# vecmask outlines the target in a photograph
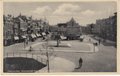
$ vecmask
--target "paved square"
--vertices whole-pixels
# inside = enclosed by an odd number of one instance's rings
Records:
[[[64,58],[75,63],[75,67],[79,66],[78,65],[78,61],[81,56],[83,60],[83,64],[81,68],[82,69],[75,69],[72,71],[77,72],[115,72],[116,70],[116,48],[115,48],[112,46],[105,46],[102,44],[98,46],[97,47],[99,51],[93,51],[93,47],[94,49],[92,42],[88,42],[88,40],[86,40],[89,37],[86,37],[86,38],[85,41],[81,42],[78,40],[65,41],[61,41],[60,47],[55,47],[56,45],[56,41],[49,41],[48,43],[53,46],[54,50],[53,54],[57,56],[55,57],[59,57]],[[29,54],[33,54],[34,54],[33,58],[34,57],[41,55],[40,53],[42,52],[40,50],[42,47],[44,52],[45,52],[45,48],[43,48],[44,47],[40,45],[47,43],[45,42],[47,41],[41,41],[41,39],[39,39],[34,42],[29,42],[29,46],[28,44],[24,49],[24,44],[22,43],[17,43],[13,45],[5,47],[4,48],[4,54],[5,54],[4,56],[5,58],[7,53],[13,53],[14,51],[14,56],[17,56],[18,57],[20,53],[24,53],[20,56],[25,56],[26,53],[30,55],[27,55],[31,57],[33,56]],[[30,46],[33,46],[34,51],[29,52],[28,50]],[[38,57],[37,59],[42,58],[40,57]],[[95,41],[94,38],[93,40]],[[69,47],[68,45],[69,43]],[[62,48],[61,46],[62,44]],[[43,57],[45,56],[41,56]],[[52,61],[51,59],[50,61]],[[66,66],[65,64],[64,66]]]

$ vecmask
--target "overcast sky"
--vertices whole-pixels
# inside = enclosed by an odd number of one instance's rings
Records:
[[[31,14],[34,19],[38,18],[37,19],[43,18],[47,17],[46,18],[49,22],[49,24],[54,25],[56,25],[58,23],[63,23],[69,21],[71,18],[72,16],[80,25],[85,26],[87,24],[91,23],[95,23],[96,19],[100,19],[109,17],[110,16],[114,15],[114,11],[115,13],[117,9],[115,8],[117,7],[115,2],[110,2],[110,1],[108,2],[48,2],[50,3],[46,2],[20,2],[22,3],[18,2],[11,2],[7,3],[9,2],[4,3],[4,13],[5,15],[10,14],[16,17],[17,16],[21,13],[22,14],[27,16],[31,16]]]

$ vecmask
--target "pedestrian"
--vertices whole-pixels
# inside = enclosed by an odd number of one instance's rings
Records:
[[[45,40],[45,36],[43,34],[43,40]]]
[[[33,49],[30,45],[30,49],[29,50],[30,52],[34,50]]]
[[[89,42],[91,42],[91,39],[89,37]]]
[[[79,66],[76,68],[74,69],[80,69],[82,66],[83,60],[80,56],[79,62]]]
[[[99,38],[98,42],[99,40],[99,46],[101,42],[101,41]]]
[[[28,39],[26,37],[25,42],[26,40],[26,45],[28,45]]]
[[[80,56],[79,63],[79,68],[83,67],[82,66],[83,61],[81,57]]]

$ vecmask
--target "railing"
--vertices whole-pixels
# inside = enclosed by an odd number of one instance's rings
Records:
[[[42,50],[41,48],[37,50],[34,50],[36,49],[32,47],[34,46],[30,46],[30,49],[22,51],[20,50],[16,50],[16,52],[10,52],[4,53],[4,57],[6,58],[13,57],[18,57],[31,58],[36,60],[46,65],[50,65],[48,64],[49,62],[48,61],[53,59],[55,55],[54,54],[54,49],[52,47],[48,47],[48,42],[47,44],[43,44],[42,46]],[[17,70],[20,72],[22,72],[22,70]],[[34,69],[31,70],[34,72]],[[34,63],[33,66],[35,65]],[[26,63],[25,65],[27,65]],[[17,71],[16,69],[15,71]],[[5,63],[4,62],[4,64],[5,64]],[[23,71],[24,71],[24,70],[23,69]]]
[[[54,53],[54,49],[52,47],[48,47],[48,51],[45,50],[47,49],[41,49],[37,50],[33,49],[31,51],[29,50],[23,50],[25,51],[21,50],[17,50],[17,52],[10,52],[4,53],[4,57],[21,57],[32,58],[39,61],[42,62],[42,60],[47,61],[46,53],[48,52],[49,56],[50,57],[54,57],[55,56]],[[36,51],[37,51],[37,52],[36,53]],[[39,59],[40,60],[38,60],[38,59]]]
[[[31,58],[38,61],[39,62],[43,63],[43,64],[47,65],[47,59],[46,52],[39,53],[25,52],[8,52],[10,53],[5,53],[4,56],[4,58],[8,58],[13,57],[11,58],[16,57],[20,57],[27,58]],[[30,69],[32,70],[27,70],[19,69],[15,70],[11,71],[13,70],[9,70],[6,72],[33,72],[38,71],[33,68]],[[51,53],[48,54],[50,55],[49,58],[51,61],[54,57],[55,56]],[[32,65],[37,67],[36,64],[32,64]],[[30,62],[28,62],[24,64],[27,65],[29,64],[26,64]],[[3,64],[6,65],[6,63]]]

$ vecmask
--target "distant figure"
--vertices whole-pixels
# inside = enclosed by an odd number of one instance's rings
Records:
[[[29,50],[30,52],[34,50],[33,49],[30,45],[30,49]]]
[[[79,67],[81,68],[83,61],[81,57],[79,60]]]
[[[89,42],[91,42],[91,39],[89,37]]]
[[[100,46],[101,40],[99,39],[98,41]]]
[[[76,68],[74,69],[80,69],[82,66],[83,61],[81,57],[80,56],[79,62],[79,66]]]
[[[45,40],[45,36],[43,36],[43,40]]]
[[[28,39],[26,37],[25,42],[27,46],[28,44]]]

